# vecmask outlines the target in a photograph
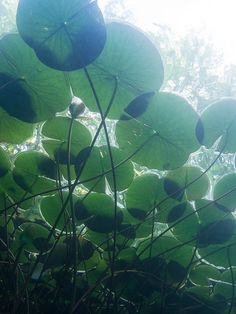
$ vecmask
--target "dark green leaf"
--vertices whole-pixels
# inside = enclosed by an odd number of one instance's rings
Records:
[[[106,39],[106,30],[101,12],[99,9],[96,1],[82,0],[59,1],[55,0],[20,0],[17,12],[17,25],[19,33],[28,45],[32,47],[40,60],[47,65],[53,68],[63,71],[69,71],[78,69],[84,67],[89,64],[97,58],[103,49]]]
[[[45,120],[54,116],[56,112],[65,110],[71,101],[71,95],[69,86],[63,74],[57,71],[50,69],[41,63],[35,55],[33,51],[29,48],[17,34],[11,34],[4,37],[0,40],[0,105],[9,115],[26,122],[37,122]]]
[[[114,22],[107,25],[107,40],[103,51],[99,57],[92,64],[87,67],[88,72],[94,86],[103,111],[105,112],[110,101],[117,83],[117,88],[114,100],[109,113],[110,118],[118,119],[125,113],[124,110],[128,105],[132,101],[138,96],[147,93],[157,92],[161,87],[163,80],[163,65],[159,54],[156,48],[150,40],[139,30],[127,24]],[[92,111],[98,111],[97,105],[92,91],[87,78],[84,72],[80,70],[69,74],[74,95],[82,99],[86,106]]]
[[[199,144],[195,135],[195,129],[198,118],[197,114],[186,100],[174,94],[166,93],[159,93],[153,97],[146,111],[138,118],[127,121],[118,121],[116,129],[116,134],[119,147],[123,150],[127,157],[132,156],[132,160],[142,165],[152,169],[167,170],[174,169],[181,166],[187,161],[189,154],[195,151],[199,148]]]

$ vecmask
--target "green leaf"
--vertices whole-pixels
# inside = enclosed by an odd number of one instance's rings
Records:
[[[236,100],[232,98],[226,98],[212,104],[204,110],[200,118],[201,124],[204,131],[201,137],[201,144],[205,145],[208,148],[212,146],[216,141],[218,139],[220,139],[217,148],[220,151],[227,153],[232,153],[236,151],[235,133],[236,131]]]
[[[176,204],[176,201],[169,198],[163,187],[163,179],[159,179],[158,175],[152,174],[146,174],[141,176],[136,177],[128,189],[126,193],[126,205],[129,212],[132,216],[140,220],[144,220],[146,216],[150,213],[156,208],[161,212],[163,209],[164,213],[161,218],[165,220],[164,215],[166,215],[166,209],[171,207],[174,204]]]
[[[31,252],[47,251],[52,247],[53,241],[53,236],[50,241],[47,240],[49,233],[48,229],[38,224],[34,223],[25,223],[21,225],[22,232],[20,233],[20,237],[21,245],[22,243],[24,249]]]
[[[3,191],[13,200],[13,203],[16,202],[18,203],[19,208],[26,209],[30,208],[34,200],[33,199],[25,200],[25,201],[23,200],[31,195],[31,194],[28,193],[17,184],[13,178],[13,174],[12,172],[8,172],[4,177],[0,178],[0,186]]]
[[[57,177],[57,171],[56,164],[46,155],[40,152],[34,151],[25,151],[27,152],[22,152],[18,154],[16,158],[14,163],[15,167],[13,170],[13,177],[17,184],[23,189],[28,192],[32,194],[38,194],[56,188],[56,182],[54,181]]]
[[[72,121],[71,119],[67,117],[58,116],[54,118],[45,122],[42,128],[42,134],[51,139],[45,139],[42,143],[44,148],[52,159],[61,164],[66,164],[68,160],[68,154],[67,150],[68,146],[68,137],[70,125]],[[81,150],[90,145],[91,141],[91,135],[89,130],[85,126],[78,122],[79,121],[73,120],[72,132],[70,150],[70,163],[74,164],[76,156],[78,155]]]
[[[230,269],[227,269],[222,273],[220,279],[219,277],[219,282],[215,285],[214,290],[214,294],[217,295],[223,296],[225,299],[229,300],[233,299],[231,298],[236,296],[234,295],[233,294],[233,289],[232,284],[234,284],[234,290],[236,286],[236,268],[234,267]]]
[[[16,168],[20,169],[31,174],[38,176],[44,176],[48,178],[55,179],[57,178],[57,170],[55,162],[48,157],[48,156],[41,152],[27,150],[29,151],[22,152],[18,154],[16,158],[14,163]]]
[[[235,246],[236,240],[236,221],[234,216],[228,211],[226,212],[219,206],[215,202],[204,200],[200,200],[195,203],[198,214],[201,224],[201,228],[199,234],[200,240],[198,252],[202,257],[206,261],[216,266],[227,267],[229,263],[227,255],[227,247],[230,246],[231,257],[232,265],[236,265],[236,257],[235,253],[236,245]]]
[[[181,245],[179,241],[173,237],[167,236],[162,236],[157,238],[151,238],[143,242],[138,246],[137,253],[141,260],[149,259],[155,257],[159,257],[164,259],[168,262],[176,262],[184,267],[188,267],[189,264],[192,258],[193,251],[192,247],[188,246]]]
[[[209,188],[210,183],[207,174],[203,174],[203,171],[198,167],[189,166],[185,166],[178,169],[171,171],[168,172],[167,177],[170,180],[175,183],[180,190],[186,193],[186,198],[190,201],[202,198],[207,192]],[[178,189],[176,192],[177,193]]]
[[[25,140],[33,136],[34,125],[29,123],[26,123],[15,118],[8,114],[4,109],[0,107],[0,118],[1,122],[0,127],[0,142],[3,142],[13,144],[19,144],[23,142]],[[1,94],[1,86],[0,88],[0,96]]]
[[[187,160],[190,154],[199,148],[199,144],[195,135],[195,131],[198,115],[188,103],[182,98],[174,94],[166,93],[160,93],[153,97],[144,114],[134,120],[124,121],[118,121],[116,129],[116,134],[119,147],[129,156],[133,155],[132,160],[143,166],[153,169],[166,170],[174,169],[183,165]]]
[[[8,155],[5,150],[1,147],[0,148],[0,177],[1,177],[8,173],[11,169],[11,163]]]
[[[90,194],[82,201],[79,200],[75,205],[75,212],[76,216],[79,220],[83,219],[86,226],[93,231],[103,233],[108,233],[114,230],[115,223],[117,227],[122,223],[123,217],[122,211],[117,207],[116,222],[114,222],[115,216],[115,205],[113,199],[109,196],[105,194],[93,193]]]
[[[114,101],[109,113],[109,118],[119,119],[125,112],[124,110],[133,99],[145,93],[154,92],[159,90],[163,82],[163,65],[159,54],[156,48],[150,40],[139,30],[126,24],[114,22],[107,25],[107,40],[103,51],[96,61],[87,67],[88,72],[100,101],[103,112],[105,112],[107,108],[117,84],[117,89]],[[74,95],[82,99],[91,111],[98,111],[97,105],[92,91],[84,71],[77,71],[70,74],[70,79]]]
[[[219,280],[221,276],[221,274],[219,270],[217,268],[210,265],[200,265],[195,268],[191,270],[189,277],[192,283],[202,286],[212,286],[211,279],[215,280]]]
[[[47,65],[58,70],[65,71],[69,71],[78,69],[84,67],[97,58],[103,49],[106,39],[106,30],[101,12],[96,1],[82,0],[56,1],[58,0],[20,0],[17,12],[17,25],[19,33],[28,45],[35,50],[35,52],[40,60]]]
[[[66,81],[63,73],[50,69],[41,63],[32,51],[17,34],[8,34],[0,40],[0,106],[10,115],[20,120],[31,123],[42,121],[54,116],[56,112],[65,110],[71,101],[71,95],[69,86]]]
[[[136,118],[143,114],[146,110],[150,102],[150,101],[155,94],[154,92],[147,92],[149,93],[140,94],[142,95],[138,96],[128,104],[128,105],[124,110],[127,115],[122,115],[120,119],[123,120],[128,120],[134,118]]]
[[[213,194],[215,199],[217,203],[225,207],[226,210],[233,211],[236,207],[236,199],[235,195],[236,189],[236,175],[235,173],[231,173],[223,176],[218,180],[214,188],[214,192]]]
[[[56,194],[56,195],[43,198],[40,203],[40,211],[42,215],[45,220],[50,226],[54,226],[61,211],[64,205],[63,205],[69,195],[68,192],[63,192],[60,194]],[[71,210],[70,203],[69,201],[67,205],[65,208],[63,213],[56,226],[56,230],[57,229],[61,230],[65,228],[66,224],[69,228],[70,218],[71,220]],[[78,201],[78,197],[77,197],[73,194],[72,198],[74,204]]]
[[[77,157],[77,163],[75,163],[75,167],[77,175],[80,173],[81,166],[83,166],[84,160],[88,159],[87,161],[81,175],[80,174],[80,179],[82,182],[87,180],[92,177],[101,175],[101,176],[93,180],[83,183],[87,188],[97,192],[105,192],[106,188],[106,181],[107,181],[111,190],[114,191],[114,186],[112,170],[110,157],[108,147],[106,146],[102,146],[100,147],[94,147],[91,152],[91,153],[87,159],[88,154],[85,154],[84,159],[78,158],[80,159],[79,163]],[[119,191],[125,190],[131,183],[133,179],[134,174],[133,165],[131,161],[126,161],[125,163],[115,169],[116,186],[116,190]],[[115,167],[118,165],[125,159],[122,151],[115,147],[111,147],[112,158],[114,163]],[[102,174],[108,171],[110,171],[103,175]]]
[[[205,247],[211,244],[221,244],[226,242],[231,239],[232,235],[235,233],[236,227],[236,221],[235,221],[231,219],[224,219],[226,220],[222,220],[210,223],[202,227],[201,228],[199,232],[198,238],[198,242],[200,247]]]
[[[170,214],[177,220],[173,221],[175,225],[172,230],[174,236],[180,241],[186,243],[184,242],[192,241],[187,244],[191,245],[195,244],[197,240],[197,236],[200,228],[198,217],[193,207],[190,203],[181,203],[180,205],[176,206],[169,211],[168,222],[169,227],[171,227],[171,223],[169,221],[170,217]]]

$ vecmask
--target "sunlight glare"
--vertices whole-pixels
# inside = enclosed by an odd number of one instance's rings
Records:
[[[214,43],[217,49],[218,49],[224,53],[225,61],[227,63],[232,63],[236,64],[236,38],[235,34],[236,24],[235,14],[236,8],[236,2],[233,0],[226,0],[222,1],[218,0],[167,0],[163,1],[157,0],[147,0],[143,1],[131,0],[126,0],[125,3],[126,8],[131,11],[137,24],[142,28],[148,30],[152,30],[155,24],[164,24],[169,26],[178,36],[182,36],[191,30],[200,31],[207,37],[212,37]],[[103,9],[107,1],[109,0],[100,0],[99,3]]]

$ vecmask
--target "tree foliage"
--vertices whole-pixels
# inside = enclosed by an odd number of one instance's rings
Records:
[[[234,159],[236,150],[235,140],[236,100],[232,98],[217,100],[199,112],[182,96],[165,89],[163,61],[154,43],[140,30],[129,24],[121,22],[105,22],[96,1],[80,0],[61,1],[51,0],[19,0],[16,18],[18,33],[7,34],[0,39],[0,142],[0,312],[10,313],[104,313],[231,313],[235,310],[236,222],[234,212],[236,206],[235,193],[235,171],[220,174],[216,184],[208,174],[220,158]],[[23,147],[37,131],[37,149],[22,149],[18,154],[10,154],[6,147],[11,144],[19,144]],[[202,168],[198,156],[208,157],[209,150],[212,159]],[[203,72],[198,78],[204,90],[208,73]],[[202,91],[189,83],[197,93]]]

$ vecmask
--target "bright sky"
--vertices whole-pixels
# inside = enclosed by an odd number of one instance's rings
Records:
[[[236,64],[236,0],[156,0],[124,0],[128,10],[131,10],[137,22],[142,28],[151,29],[154,23],[161,24],[165,24],[171,27],[173,31],[179,35],[183,34],[192,28],[199,29],[209,37],[209,34],[213,39],[216,47],[223,51],[226,63],[232,63]],[[102,9],[108,0],[99,0],[99,4]]]

